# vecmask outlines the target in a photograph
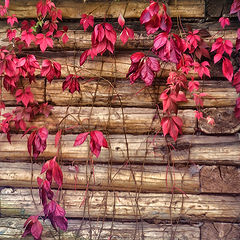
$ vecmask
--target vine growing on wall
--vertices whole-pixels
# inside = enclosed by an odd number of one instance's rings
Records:
[[[183,122],[178,113],[178,103],[188,101],[186,96],[187,91],[195,101],[196,109],[195,116],[198,120],[202,119],[210,124],[214,124],[214,119],[210,116],[204,116],[202,109],[206,93],[200,91],[200,83],[192,77],[195,72],[200,79],[210,78],[211,61],[212,57],[214,64],[221,64],[223,76],[236,88],[237,93],[240,93],[240,69],[234,70],[231,57],[233,51],[240,51],[240,28],[237,30],[235,48],[230,40],[219,37],[210,45],[202,39],[200,29],[189,29],[187,33],[182,27],[180,35],[172,31],[172,18],[168,15],[166,5],[151,1],[148,6],[141,14],[140,23],[145,26],[147,35],[157,34],[148,52],[135,52],[130,56],[131,64],[126,76],[132,86],[137,80],[144,81],[146,87],[151,86],[160,75],[162,70],[167,63],[172,67],[166,80],[166,88],[159,96],[159,100],[162,104],[163,114],[161,121],[161,128],[164,136],[170,135],[176,141],[182,132]],[[48,84],[61,77],[61,64],[46,58],[41,61],[34,54],[30,54],[25,50],[36,44],[43,54],[47,49],[54,47],[54,41],[58,40],[63,45],[69,41],[68,32],[68,27],[64,26],[59,30],[59,23],[62,19],[62,13],[51,0],[42,0],[37,3],[37,19],[29,21],[25,20],[21,22],[20,28],[15,27],[20,23],[15,15],[8,15],[9,0],[5,0],[5,5],[0,5],[0,15],[7,18],[8,29],[6,33],[10,46],[0,48],[0,74],[4,88],[14,96],[18,106],[10,112],[4,112],[5,106],[3,98],[0,102],[0,111],[2,120],[0,124],[0,131],[6,134],[7,139],[11,144],[11,129],[23,132],[23,136],[28,135],[27,148],[30,156],[35,159],[46,150],[48,134],[47,126],[38,127],[34,126],[27,128],[28,122],[32,122],[37,116],[42,115],[48,117],[53,108],[48,102],[40,103],[36,100],[31,90],[31,84],[36,81],[37,74],[45,78]],[[65,129],[60,129],[55,136],[56,153],[52,159],[43,164],[41,172],[43,177],[37,179],[39,190],[39,196],[44,210],[37,215],[28,217],[24,225],[25,229],[23,236],[31,234],[35,239],[41,239],[43,227],[38,218],[49,219],[53,227],[66,231],[68,226],[65,210],[60,206],[57,200],[58,193],[63,184],[63,176],[61,168],[57,160],[59,152],[61,137]],[[94,24],[94,19],[92,15],[83,14],[80,23],[84,30],[92,29],[91,42],[91,48],[84,51],[81,55],[79,61],[79,67],[83,66],[89,58],[93,59],[97,56],[108,53],[113,54],[117,38],[117,30],[121,29],[119,37],[123,45],[130,39],[134,39],[134,31],[127,26],[123,15],[119,15],[118,22],[120,29],[115,29],[105,18],[102,23]],[[102,131],[94,130],[79,133],[73,144],[77,147],[84,143],[89,136],[90,140],[89,146],[91,153],[98,158],[102,147],[108,148],[108,144]],[[68,74],[62,84],[62,91],[68,90],[72,94],[80,91],[80,83],[84,78],[75,72]],[[237,14],[240,22],[240,0],[234,0],[232,4],[230,14]],[[229,18],[223,16],[218,20],[222,28],[230,24]],[[240,119],[240,99],[238,97],[235,108],[235,116]],[[58,187],[58,191],[54,192],[52,186],[54,181]]]

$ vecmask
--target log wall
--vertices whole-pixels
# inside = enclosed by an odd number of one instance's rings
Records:
[[[59,201],[66,211],[70,229],[66,233],[54,231],[48,221],[44,222],[43,240],[58,239],[146,240],[150,239],[173,240],[240,240],[240,140],[239,136],[240,122],[234,118],[234,106],[238,96],[231,84],[222,75],[217,64],[211,69],[211,79],[199,80],[193,71],[189,75],[200,81],[201,91],[208,93],[204,100],[204,115],[213,117],[216,124],[212,126],[203,121],[196,121],[194,100],[188,96],[189,101],[179,105],[179,115],[184,121],[183,134],[176,142],[162,136],[159,118],[162,114],[159,96],[164,89],[166,77],[173,66],[164,66],[152,86],[147,88],[140,80],[131,86],[125,77],[130,65],[130,55],[137,51],[148,51],[152,44],[155,35],[147,36],[144,27],[139,24],[138,20],[143,10],[148,4],[144,1],[92,1],[62,0],[55,3],[63,12],[63,24],[68,26],[69,41],[64,47],[56,42],[55,47],[42,54],[37,46],[31,45],[30,50],[24,49],[23,53],[34,53],[42,59],[49,58],[62,64],[62,75],[60,79],[54,79],[51,84],[38,75],[31,89],[37,101],[50,103],[55,107],[49,117],[39,116],[27,126],[48,127],[49,133],[46,150],[35,160],[30,157],[27,151],[27,135],[22,137],[23,133],[12,129],[11,145],[4,134],[0,134],[0,239],[19,239],[23,231],[22,227],[27,217],[41,211],[36,180],[40,173],[43,162],[52,158],[57,152],[54,140],[56,132],[61,128],[70,128],[62,135],[59,159],[63,171],[64,179],[62,188],[59,192]],[[118,39],[114,56],[109,55],[99,56],[79,67],[79,56],[85,50],[91,47],[91,32],[82,30],[79,26],[81,14],[91,12],[99,23],[105,17],[115,26],[120,12],[124,15],[127,25],[135,30],[135,39],[123,45]],[[203,27],[211,34],[204,37],[205,41],[210,44],[217,38],[223,36],[217,17],[229,12],[231,1],[186,0],[168,1],[169,13],[173,19],[173,30],[178,32],[178,20],[180,16],[184,29],[188,23],[195,29]],[[99,158],[89,158],[89,139],[79,147],[72,146],[78,133],[97,129],[103,131],[109,145],[109,149],[102,149]],[[16,15],[20,20],[36,17],[35,5],[37,1],[17,0],[11,2],[9,12]],[[69,73],[77,73],[85,78],[80,84],[81,91],[72,95],[68,91],[62,92],[62,82]],[[0,82],[2,99],[7,107],[2,113],[12,111],[17,105],[13,96],[6,91]],[[234,42],[238,25],[234,17],[224,32],[225,38]],[[8,28],[4,20],[0,20],[0,47],[8,45],[5,33]],[[170,153],[166,143],[171,143],[172,148]],[[160,110],[156,109],[156,104],[160,105]],[[23,80],[23,86],[29,85]],[[52,186],[57,192],[57,185]]]

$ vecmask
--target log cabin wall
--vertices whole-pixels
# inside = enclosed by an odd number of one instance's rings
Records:
[[[235,90],[223,76],[216,65],[211,70],[212,79],[200,81],[202,91],[207,93],[204,103],[204,114],[213,116],[216,123],[213,127],[202,121],[197,121],[194,116],[195,106],[193,99],[181,104],[179,114],[184,120],[183,135],[174,144],[170,159],[166,141],[161,134],[155,135],[160,127],[160,119],[155,117],[157,113],[156,104],[161,104],[158,98],[164,87],[164,81],[170,69],[164,68],[152,87],[144,88],[144,83],[139,81],[131,86],[125,76],[130,65],[130,55],[137,51],[148,51],[153,41],[154,35],[147,36],[144,27],[140,25],[138,18],[148,3],[141,1],[71,1],[63,0],[54,2],[63,12],[63,24],[68,26],[69,42],[63,47],[58,44],[43,55],[34,45],[29,51],[41,57],[48,57],[62,64],[62,77],[49,84],[46,80],[39,77],[33,85],[32,90],[36,99],[41,102],[48,102],[55,106],[49,118],[38,117],[31,125],[40,126],[46,125],[50,132],[46,150],[33,163],[27,152],[27,139],[13,132],[11,146],[4,135],[0,135],[0,239],[20,239],[23,225],[29,215],[37,214],[40,208],[36,177],[40,174],[42,163],[55,155],[54,138],[59,127],[69,128],[76,124],[75,118],[82,124],[70,130],[62,137],[61,158],[64,180],[60,196],[60,200],[66,210],[69,221],[69,229],[66,233],[54,231],[46,221],[42,239],[116,239],[212,240],[240,240],[240,168],[240,141],[239,137],[240,123],[234,116],[234,108],[237,95]],[[136,38],[123,45],[117,40],[115,54],[100,56],[87,62],[79,69],[79,55],[91,46],[91,33],[82,31],[78,24],[82,14],[91,12],[99,22],[105,17],[115,25],[120,12],[125,16],[127,25],[134,29]],[[229,11],[232,1],[170,0],[168,6],[176,32],[180,16],[183,25],[191,24],[193,29],[206,28],[212,36],[205,36],[206,41],[212,41],[221,35],[218,18]],[[103,149],[98,159],[94,159],[94,176],[89,158],[88,142],[84,143],[81,147],[73,147],[74,140],[79,132],[94,129],[102,130],[107,138],[110,148]],[[11,1],[9,12],[21,19],[36,17],[36,1],[24,0]],[[79,73],[86,79],[81,85],[81,93],[62,92],[62,81],[70,73]],[[2,98],[6,105],[6,112],[12,109],[16,103],[11,95],[2,87]],[[238,22],[233,17],[231,26],[224,31],[225,38],[234,41]],[[8,44],[5,34],[7,27],[5,20],[0,21],[0,47]],[[78,165],[79,173],[75,172],[74,165]],[[85,195],[87,200],[82,205]]]

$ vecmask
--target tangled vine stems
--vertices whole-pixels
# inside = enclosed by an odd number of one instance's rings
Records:
[[[146,53],[140,52],[134,53],[131,57],[131,65],[127,75],[132,85],[138,79],[144,80],[146,88],[152,84],[165,64],[170,63],[176,64],[176,70],[171,70],[166,83],[166,88],[159,97],[157,103],[162,102],[163,106],[163,115],[160,128],[165,136],[169,134],[175,142],[182,131],[183,122],[178,115],[178,102],[187,101],[185,92],[189,91],[196,104],[196,119],[204,119],[210,124],[214,124],[214,120],[210,116],[204,117],[202,112],[204,93],[199,92],[199,82],[193,79],[187,80],[188,73],[195,71],[202,80],[204,75],[210,77],[209,50],[211,46],[211,52],[215,52],[214,63],[222,62],[222,73],[236,87],[236,91],[240,93],[240,73],[239,69],[234,75],[233,67],[230,58],[234,45],[228,40],[221,38],[216,39],[212,46],[207,45],[201,37],[199,30],[191,30],[187,33],[179,35],[171,32],[172,22],[165,5],[152,1],[142,13],[140,19],[140,23],[145,25],[148,36],[149,35],[161,30],[154,40],[153,47]],[[32,44],[38,45],[43,53],[48,47],[53,48],[54,43],[53,39],[58,39],[65,44],[68,40],[68,29],[65,25],[62,30],[58,30],[58,22],[63,19],[61,12],[51,0],[37,2],[37,22],[24,20],[21,24],[20,36],[16,35],[18,30],[13,27],[18,21],[15,15],[7,16],[7,23],[12,27],[6,31],[10,43],[8,47],[0,49],[0,72],[4,88],[15,96],[17,102],[22,104],[12,111],[1,115],[3,119],[0,125],[0,130],[7,135],[9,142],[11,141],[10,129],[12,125],[18,130],[25,131],[24,135],[31,132],[28,138],[28,153],[35,158],[45,150],[48,133],[46,126],[39,128],[32,126],[28,130],[25,123],[34,119],[37,115],[42,114],[48,117],[53,107],[46,102],[41,104],[36,101],[31,91],[31,83],[35,81],[35,71],[40,70],[40,75],[45,78],[45,83],[51,83],[54,78],[61,78],[61,64],[43,57],[41,68],[36,55],[23,53],[22,48],[28,48]],[[55,139],[55,144],[57,148],[57,152],[55,156],[44,164],[41,173],[46,173],[45,178],[38,178],[39,192],[44,211],[39,215],[29,217],[25,224],[26,229],[23,236],[30,234],[36,239],[41,239],[42,226],[38,219],[40,215],[44,215],[44,219],[48,218],[55,229],[67,230],[67,221],[64,210],[58,205],[57,197],[52,190],[52,182],[55,181],[59,189],[62,187],[63,179],[62,171],[58,163],[61,134],[66,128],[58,130]],[[86,71],[82,66],[90,55],[92,59],[98,55],[103,55],[108,51],[113,54],[117,36],[114,27],[104,19],[103,23],[94,25],[94,17],[83,13],[81,23],[85,31],[89,26],[94,27],[91,40],[92,44],[91,48],[84,51],[80,58],[80,68]],[[102,132],[90,130],[90,120],[100,79],[104,79],[115,90],[111,82],[101,77],[98,80],[93,99],[88,124],[88,129],[77,136],[74,145],[79,147],[90,134],[89,152],[90,156],[94,155],[98,157],[102,147],[108,148],[108,144]],[[66,63],[68,75],[63,83],[63,91],[68,89],[70,93],[80,92],[79,80],[83,80],[73,64],[74,74],[69,71],[70,64]],[[126,26],[124,16],[120,15],[118,21],[121,28],[120,38],[124,45],[130,38],[134,38],[134,31]],[[123,122],[123,129],[127,150],[127,163],[130,163],[124,113],[120,96],[116,93],[121,106]],[[240,13],[239,0],[234,0],[231,9],[231,14]],[[0,16],[6,15],[10,0],[6,0],[5,5],[0,7]],[[60,122],[59,127],[69,115],[74,118],[77,124],[83,125],[81,121],[71,114],[67,113]],[[218,20],[223,28],[230,23],[228,18],[223,17]],[[240,118],[240,101],[238,97],[235,112],[236,116]],[[239,28],[236,43],[236,52],[240,47],[240,31]],[[22,79],[29,80],[29,87],[23,84]],[[3,98],[0,104],[0,110],[5,108]],[[169,159],[168,166],[175,166]],[[173,182],[172,193],[175,187],[173,175]],[[166,143],[170,152],[170,144]],[[135,182],[133,170],[131,170]],[[184,29],[180,21],[181,28]]]

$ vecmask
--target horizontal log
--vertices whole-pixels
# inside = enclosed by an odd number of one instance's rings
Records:
[[[226,193],[240,194],[240,187],[238,183],[239,183],[240,179],[240,169],[236,167],[232,166],[204,166],[201,170],[200,174],[201,188],[201,192],[209,193],[213,192]]]
[[[171,152],[171,158],[174,163],[193,163],[206,165],[240,165],[240,139],[236,136],[223,136],[219,137],[211,136],[201,136],[183,135],[175,143],[170,141],[175,148]],[[124,135],[112,135],[106,136],[109,145],[109,149],[102,148],[99,158],[94,158],[94,162],[107,163],[109,162],[121,164],[128,162],[128,155],[130,163],[137,164],[139,163],[165,165],[168,163],[168,149],[165,141],[162,136],[144,135],[135,136],[133,135],[126,135],[128,145],[127,147]],[[0,133],[0,160],[9,162],[24,161],[30,162],[30,158],[27,149],[27,137],[22,138],[22,134],[16,134],[11,137],[12,144],[9,144],[5,135]],[[89,158],[88,153],[89,149],[87,141],[79,147],[74,147],[73,145],[77,135],[63,135],[61,145],[61,157],[65,163],[86,163],[86,159]],[[49,135],[48,137],[46,150],[38,158],[39,161],[51,159],[57,151],[54,144],[54,135]]]
[[[137,82],[131,86],[128,80],[121,80],[119,79],[111,83],[104,80],[92,80],[88,82],[87,80],[79,86],[81,89],[80,94],[76,91],[73,95],[67,91],[62,92],[62,86],[63,80],[54,80],[51,84],[47,83],[46,92],[44,89],[44,80],[39,78],[36,82],[31,84],[31,91],[33,92],[35,99],[39,102],[44,102],[46,93],[46,100],[54,105],[63,106],[88,106],[93,104],[95,106],[105,106],[109,105],[114,106],[121,106],[142,107],[156,107],[156,104],[159,103],[159,96],[166,87],[161,80],[156,79],[154,86],[152,86],[145,88],[145,83]],[[205,92],[207,95],[204,99],[204,107],[218,107],[235,106],[238,95],[235,90],[229,82],[230,81],[210,81],[204,82],[200,81],[201,91]],[[15,97],[3,88],[2,89],[2,100],[4,100],[5,105],[15,105],[16,101]],[[191,98],[188,93],[187,97],[188,101],[179,104],[179,108],[195,108],[195,103],[192,97]],[[27,80],[24,84],[26,86],[29,84]]]
[[[96,2],[83,2],[71,0],[72,1],[59,1],[56,5],[62,12],[63,18],[69,19],[73,19],[80,18],[82,14],[91,14],[97,18],[118,18],[119,14],[123,14],[125,18],[139,18],[142,12],[149,4],[145,2],[137,1],[124,2],[120,1],[114,2],[116,1],[110,2],[106,1]],[[176,2],[171,0],[169,5],[170,17],[194,17],[196,18],[205,16],[205,4],[203,0],[179,0]],[[9,12],[10,15],[15,14],[19,18],[36,18],[36,7],[37,1],[23,0],[17,0],[10,3]]]
[[[98,239],[102,240],[111,238],[113,240],[124,240],[131,239],[140,240],[144,238],[146,240],[158,239],[171,240],[173,236],[178,239],[183,239],[200,240],[200,231],[198,226],[194,225],[187,225],[179,224],[175,225],[161,224],[149,224],[145,222],[131,222],[123,223],[125,222],[93,221],[85,221],[73,219],[68,219],[68,228],[67,232],[61,232],[59,233],[53,230],[49,225],[47,221],[43,224],[44,227],[42,237],[45,240],[50,240],[61,237],[60,239],[69,240],[75,239],[77,237],[77,239]],[[20,239],[23,229],[22,227],[26,219],[16,218],[0,218],[0,236],[2,240],[9,239]]]
[[[100,107],[63,107],[55,106],[46,121],[46,116],[35,117],[37,118],[32,122],[27,123],[27,128],[33,125],[39,127],[46,126],[50,132],[57,132],[60,123],[60,127],[71,128],[71,132],[87,131],[97,129],[101,131],[112,133],[121,133],[140,134],[157,132],[161,130],[160,120],[159,120],[158,115],[163,116],[162,111],[158,111],[150,108],[122,108]],[[215,124],[213,125],[207,123],[206,119],[200,120],[198,124],[198,129],[202,132],[208,134],[230,134],[237,133],[240,128],[240,124],[239,120],[235,118],[234,109],[230,107],[228,108],[205,108],[203,111],[205,117],[210,116],[215,120]],[[184,134],[193,133],[196,131],[196,127],[195,110],[185,109],[187,110],[179,110],[178,115],[181,119],[182,117],[183,125],[182,129]],[[1,112],[3,113],[10,112],[15,108],[11,107],[7,107]],[[0,120],[4,119],[2,116]]]
[[[166,220],[181,220],[200,221],[205,220],[235,222],[240,222],[240,196],[226,196],[204,195],[188,195],[188,197],[184,197],[180,194],[169,194],[135,193],[131,192],[127,193],[121,192],[88,192],[88,196],[85,203],[85,207],[80,207],[86,193],[86,191],[63,190],[60,204],[64,202],[64,206],[66,210],[66,216],[72,218],[80,218],[84,217],[94,219],[103,219],[103,218],[119,220],[134,220],[138,219],[159,221]],[[3,188],[0,193],[1,201],[1,207],[0,212],[2,217],[23,216],[39,214],[41,207],[38,201],[38,189],[33,189],[32,194],[30,189],[21,189]],[[36,205],[34,205],[33,198],[35,199]]]
[[[61,64],[61,77],[65,77],[71,74],[76,74],[81,76],[85,78],[114,78],[114,79],[118,78],[125,79],[131,63],[130,56],[137,51],[117,52],[116,50],[114,55],[98,56],[93,59],[92,60],[90,56],[87,61],[80,67],[79,63],[81,52],[68,51],[62,52],[55,52],[47,51],[43,53],[34,51],[36,52],[29,51],[24,53],[33,54],[39,59],[41,64],[41,59],[48,59],[52,61],[55,61]],[[159,77],[168,77],[170,71],[176,69],[176,64],[170,63],[167,64],[163,63],[160,70],[157,75]],[[191,70],[188,75],[190,79],[193,75],[196,79],[198,76],[195,72]],[[36,71],[38,76],[41,72]]]
[[[240,239],[240,228],[238,224],[224,223],[220,223],[214,222],[216,223],[204,223],[202,227],[201,228],[201,240],[208,240],[212,239],[217,240],[223,240],[221,239],[228,240],[236,240]]]
[[[47,48],[51,51],[68,50],[85,50],[91,48],[91,31],[86,31],[76,29],[79,25],[79,23],[73,23],[63,22],[60,26],[60,30],[63,25],[69,27],[67,34],[69,38],[68,42],[63,45],[61,41],[55,40],[54,43],[54,48]],[[138,50],[146,50],[150,49],[153,45],[153,41],[159,32],[149,35],[148,36],[145,29],[143,26],[139,27],[140,21],[132,21],[130,22],[126,22],[126,25],[134,30],[134,39],[129,39],[127,43],[123,44],[120,39],[120,32],[117,32],[117,40],[115,45],[115,49],[140,51]],[[206,36],[202,35],[203,39],[208,43],[212,44],[217,38],[222,37],[231,41],[235,45],[236,40],[236,36],[237,26],[233,23],[231,23],[231,26],[225,29],[223,37],[223,32],[220,27],[219,22],[217,26],[215,21],[213,22],[201,23],[201,25],[196,25],[196,23],[191,23],[187,22],[183,23],[184,28],[188,23],[193,29],[205,29],[209,31],[210,36]],[[0,21],[0,47],[7,46],[9,45],[9,41],[6,33],[10,26],[6,24],[6,21]],[[33,50],[39,49],[39,47],[32,43],[28,49]],[[173,29],[172,30],[178,33],[178,26],[173,25]],[[112,22],[113,26],[118,29],[117,22]],[[17,32],[16,36],[20,36],[20,28],[17,28]],[[185,28],[186,33],[189,30]]]
[[[180,189],[186,193],[199,193],[200,187],[199,174],[192,175],[187,169],[177,169],[158,166],[150,167],[152,166],[126,166],[102,165],[94,164],[94,167],[86,165],[86,166],[79,165],[78,173],[73,166],[62,166],[63,176],[63,189],[85,189],[88,184],[89,189],[100,190],[132,191],[151,192],[170,192],[174,191],[178,192]],[[41,171],[41,165],[35,164],[33,166],[33,173],[31,170],[31,164],[25,163],[12,163],[0,162],[0,186],[23,187],[38,187],[37,182],[37,177],[41,177],[40,173]],[[94,173],[91,175],[91,170]]]
[[[47,121],[45,116],[40,116],[36,118],[33,122],[27,123],[27,128],[33,125],[39,127],[46,126],[50,132],[56,132],[58,128],[58,124],[61,123],[60,127],[65,126],[65,128],[74,128],[69,131],[71,132],[75,132],[93,130],[97,129],[101,131],[107,131],[111,133],[123,133],[125,128],[126,133],[140,134],[144,133],[153,132],[160,130],[160,121],[158,117],[155,120],[154,118],[158,112],[154,109],[144,108],[123,108],[125,109],[118,108],[96,107],[90,108],[92,107],[54,107],[52,114],[47,117]],[[194,110],[180,110],[179,115],[182,119],[184,123],[183,130],[184,133],[193,133],[196,121],[194,115]],[[15,108],[11,107],[7,107],[1,113],[10,112]],[[162,115],[161,110],[158,114]],[[0,117],[0,120],[4,118]]]

